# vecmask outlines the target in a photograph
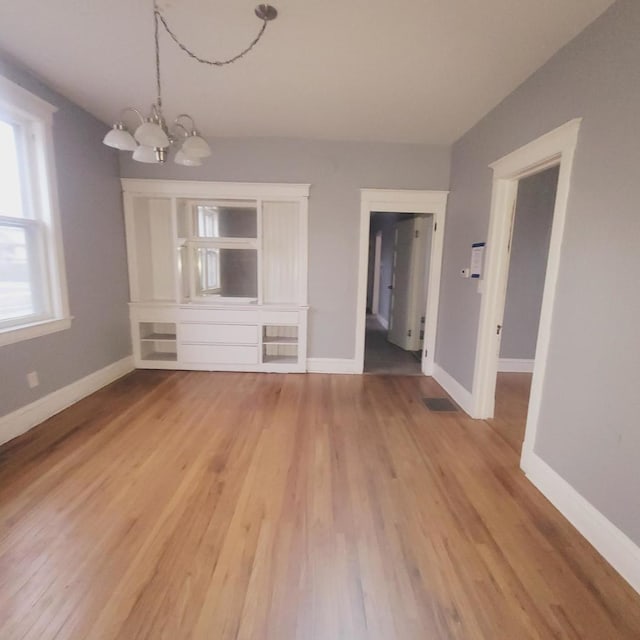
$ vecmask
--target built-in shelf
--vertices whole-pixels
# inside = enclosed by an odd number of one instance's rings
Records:
[[[295,337],[273,336],[268,336],[263,338],[263,344],[283,345],[287,344],[297,344],[299,338]]]
[[[296,363],[298,359],[297,355],[293,356],[281,355],[266,355],[262,357],[264,363],[279,364],[292,364]]]
[[[141,337],[141,341],[150,341],[169,342],[176,341],[176,333],[154,333]]]
[[[177,353],[173,352],[160,352],[154,351],[147,354],[143,355],[141,359],[145,361],[156,361],[173,362],[177,361]]]
[[[176,323],[170,322],[139,322],[138,327],[139,343],[138,347],[140,355],[140,360],[146,362],[177,362],[177,342]]]
[[[286,365],[298,362],[299,355],[298,348],[298,327],[295,325],[264,325],[262,332],[262,362],[265,364],[281,364]]]

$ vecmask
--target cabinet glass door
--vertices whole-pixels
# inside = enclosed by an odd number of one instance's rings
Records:
[[[256,249],[196,247],[193,263],[195,268],[194,279],[195,288],[194,293],[196,298],[240,298],[254,300],[258,297],[257,253]]]
[[[257,239],[257,207],[255,202],[247,201],[236,201],[234,202],[209,202],[195,203],[193,207],[193,223],[194,237],[198,239]]]

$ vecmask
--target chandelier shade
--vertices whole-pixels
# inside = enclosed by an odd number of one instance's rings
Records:
[[[103,142],[105,145],[119,150],[130,151],[135,151],[137,144],[134,138],[123,123],[120,122],[115,124],[111,130],[104,137]]]
[[[199,158],[190,156],[181,149],[176,152],[174,158],[174,162],[179,165],[191,167],[192,166],[201,166],[203,161]]]
[[[151,147],[160,147],[162,148],[170,146],[170,141],[169,137],[160,124],[149,121],[147,121],[138,126],[134,134],[135,139],[139,144]]]
[[[191,58],[202,64],[221,66],[230,64],[245,56],[259,42],[265,31],[268,23],[275,19],[279,13],[272,5],[260,4],[255,11],[256,16],[263,22],[258,34],[250,44],[238,54],[226,60],[208,60],[197,55],[181,42],[170,26],[158,7],[157,0],[153,1],[156,85],[157,91],[156,101],[151,107],[149,116],[145,119],[138,109],[126,107],[123,112],[132,111],[138,116],[139,124],[133,129],[129,129],[123,120],[116,123],[103,139],[104,145],[120,150],[133,151],[133,159],[140,162],[154,164],[165,162],[170,148],[174,144],[178,149],[174,157],[174,163],[185,166],[200,166],[203,159],[211,156],[211,149],[207,142],[198,132],[192,117],[187,114],[180,114],[168,127],[162,111],[162,100],[160,62],[159,31],[161,25],[177,46]],[[189,120],[188,127],[183,124],[184,120]]]
[[[184,153],[194,158],[205,158],[211,156],[211,150],[209,145],[206,140],[194,132],[188,137],[184,141],[181,148]]]
[[[160,162],[158,158],[158,154],[156,152],[156,148],[150,146],[140,145],[139,144],[133,153],[133,159],[139,162],[152,164],[156,164]]]

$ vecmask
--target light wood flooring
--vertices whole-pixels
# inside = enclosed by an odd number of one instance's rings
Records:
[[[493,419],[487,421],[492,428],[503,437],[515,452],[520,456],[524,439],[532,376],[532,373],[507,373],[503,372],[497,374],[495,407]]]
[[[165,639],[218,640],[375,640],[506,639],[637,640],[640,636],[640,599],[521,474],[515,450],[485,422],[468,420],[462,413],[432,414],[420,403],[423,395],[444,395],[430,378],[414,377],[239,374],[138,371],[77,404],[0,451],[0,639],[5,640]]]

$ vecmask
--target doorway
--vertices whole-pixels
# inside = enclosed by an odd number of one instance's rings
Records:
[[[372,214],[406,212],[398,215],[416,217],[416,214],[429,214],[433,227],[428,274],[426,308],[424,314],[425,322],[423,346],[419,355],[420,365],[419,370],[425,375],[431,375],[433,371],[437,330],[437,323],[446,208],[448,192],[436,191],[362,189],[361,196],[360,237],[357,304],[354,369],[357,373],[364,373],[365,347],[365,338],[367,319],[367,306],[373,312],[373,297],[367,297],[370,250],[370,223]],[[385,291],[382,286],[379,291]]]
[[[405,375],[421,375],[421,363],[424,340],[429,273],[433,229],[434,223],[432,214],[373,212],[370,217],[369,250],[369,264],[367,284],[367,316],[365,332],[365,352],[364,373]]]
[[[518,181],[516,202],[511,223],[511,234],[508,250],[508,272],[503,315],[501,325],[499,355],[495,393],[495,414],[489,423],[508,443],[520,455],[524,439],[529,398],[534,366],[540,316],[559,173],[559,164]]]
[[[559,166],[555,201],[540,313],[532,375],[526,418],[524,440],[522,444],[521,467],[528,474],[536,460],[534,448],[549,350],[552,316],[555,299],[571,176],[581,119],[574,119],[505,156],[491,165],[493,172],[493,184],[485,266],[483,278],[479,281],[478,290],[482,294],[470,413],[474,418],[489,419],[494,417],[501,337],[508,277],[510,243],[519,182],[523,179],[553,167]]]

